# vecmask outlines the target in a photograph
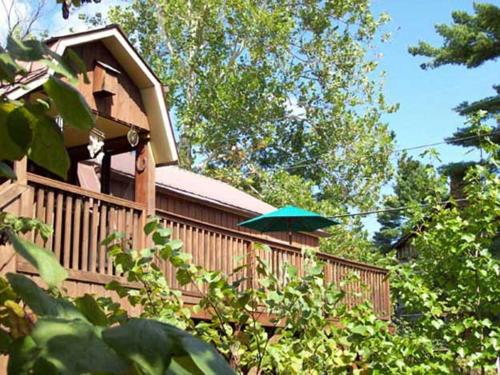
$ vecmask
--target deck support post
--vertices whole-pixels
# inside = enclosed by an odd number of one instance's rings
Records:
[[[106,194],[110,194],[110,189],[111,167],[111,156],[110,154],[105,152],[102,160],[101,167],[101,193]]]
[[[256,255],[254,246],[253,242],[249,242],[247,245],[247,250],[246,248],[247,254],[246,253],[247,271],[247,288],[251,289],[252,288],[256,287]]]
[[[26,190],[5,210],[19,216],[32,217],[32,202],[29,198],[32,192],[27,186],[27,156],[18,161],[14,161],[13,168],[17,178],[18,179],[12,182]],[[9,272],[16,272],[16,253],[11,244],[3,246],[0,245],[0,274],[4,275]]]
[[[146,223],[147,217],[155,214],[155,164],[150,144],[146,140],[137,146],[136,154],[135,175],[135,201],[144,205],[145,207],[145,214],[142,220],[143,225]],[[145,245],[147,244],[143,241],[140,241]],[[141,229],[141,237],[142,235],[142,227]]]

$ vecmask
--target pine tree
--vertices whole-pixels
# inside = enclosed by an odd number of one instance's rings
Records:
[[[398,166],[393,189],[393,194],[384,196],[384,208],[390,210],[377,215],[377,220],[382,227],[374,234],[374,243],[383,251],[389,250],[396,240],[402,236],[407,218],[405,210],[398,210],[398,208],[405,207],[413,203],[422,204],[427,196],[443,190],[438,188],[442,183],[436,170],[429,164],[425,164],[404,153],[398,160]]]
[[[418,46],[409,48],[409,52],[413,55],[430,57],[431,60],[421,65],[422,69],[435,68],[444,65],[461,65],[471,69],[478,67],[488,61],[495,61],[500,55],[500,8],[492,4],[473,3],[474,15],[463,11],[452,11],[452,25],[440,24],[435,26],[437,33],[444,39],[441,47],[433,47],[429,43],[420,41]],[[474,102],[463,102],[454,109],[463,116],[468,116],[479,111],[484,111],[487,117],[494,119],[499,117],[500,109],[500,85],[493,85],[494,94],[490,96]],[[478,135],[484,134],[484,132],[469,126],[458,129],[448,140],[450,144],[466,147],[478,147],[481,139]],[[493,128],[492,141],[500,144],[500,123],[497,119],[496,128]],[[466,167],[466,163],[463,163],[462,167]]]

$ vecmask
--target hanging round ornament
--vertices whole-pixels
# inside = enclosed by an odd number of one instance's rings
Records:
[[[138,145],[139,141],[139,135],[135,128],[136,127],[131,127],[127,133],[127,139],[130,145],[130,146],[135,147]]]

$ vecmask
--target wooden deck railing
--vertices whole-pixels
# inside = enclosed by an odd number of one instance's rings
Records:
[[[46,241],[39,237],[32,239],[37,243],[53,251],[64,266],[69,269],[72,280],[103,284],[120,275],[112,265],[101,241],[114,231],[125,232],[125,238],[135,249],[144,245],[144,239],[142,229],[145,222],[145,210],[143,206],[134,202],[94,192],[32,174],[28,174],[28,183],[32,189],[22,199],[29,199],[32,209],[31,216],[50,224],[54,229],[54,236]],[[284,264],[295,265],[301,274],[306,266],[300,248],[276,243],[271,240],[266,240],[248,233],[160,210],[156,212],[165,226],[172,228],[173,238],[183,240],[184,250],[192,255],[193,263],[211,270],[219,270],[229,274],[238,266],[250,262],[255,255],[267,260],[270,266],[279,278],[284,278]],[[325,276],[327,281],[340,285],[341,281],[353,274],[358,275],[359,281],[347,284],[344,288],[346,292],[345,302],[349,306],[353,306],[367,299],[371,301],[378,316],[384,319],[390,319],[390,300],[387,273],[384,269],[320,253],[319,258],[325,262]],[[171,287],[182,290],[187,299],[195,301],[200,292],[190,285],[181,288],[175,278],[175,273],[171,265],[164,262],[160,264]],[[256,276],[250,267],[230,277],[234,279],[248,278],[242,289],[252,284]],[[261,243],[271,246],[271,252],[260,251],[254,243]],[[18,270],[30,273],[30,267],[19,260]]]
[[[124,241],[128,241],[136,247],[142,246],[142,229],[144,222],[144,208],[139,204],[111,196],[94,192],[32,174],[28,174],[29,185],[33,187],[31,196],[33,205],[32,217],[37,218],[52,226],[55,234],[45,242],[39,235],[33,240],[38,244],[52,250],[63,265],[70,270],[80,272],[86,272],[107,275],[118,275],[106,253],[106,248],[99,243],[116,230],[125,234]]]
[[[184,251],[191,254],[194,263],[210,270],[219,270],[230,274],[232,269],[249,260],[253,253],[266,261],[278,278],[284,279],[284,265],[289,264],[295,266],[302,275],[306,265],[300,248],[291,246],[277,245],[271,241],[267,241],[249,234],[160,210],[156,211],[165,226],[172,228],[173,238],[182,240],[184,244]],[[357,275],[357,281],[348,283],[342,288],[346,291],[345,303],[350,307],[367,300],[371,301],[378,316],[384,319],[390,319],[391,308],[390,304],[389,285],[387,278],[387,271],[381,268],[345,259],[322,253],[318,253],[318,257],[325,263],[325,279],[340,286],[341,282],[352,275]],[[162,266],[169,278],[170,285],[178,286],[171,266],[163,263]],[[270,246],[271,252],[262,251],[253,244],[262,243]],[[189,287],[185,291],[195,293],[198,292]],[[232,276],[237,279],[245,275],[241,274]],[[253,275],[247,275],[251,281]]]

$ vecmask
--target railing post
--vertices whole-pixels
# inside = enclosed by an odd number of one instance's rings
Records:
[[[256,279],[257,275],[256,268],[256,257],[254,243],[250,241],[247,244],[247,252],[246,256],[247,268],[247,288],[250,289],[255,287],[256,285]]]
[[[142,215],[141,225],[142,225],[140,232],[141,236],[139,241],[141,246],[147,246],[147,242],[143,234],[142,228],[146,222],[148,216],[155,214],[155,165],[150,145],[147,141],[139,143],[136,153],[135,176],[135,201],[144,205],[145,207],[145,211]]]
[[[27,156],[18,161],[14,161],[13,166],[17,179],[12,186],[14,190],[16,185],[22,189],[26,189],[20,194],[17,192],[12,197],[12,203],[9,203],[4,209],[18,216],[23,216],[30,217],[32,207],[31,192],[27,185]],[[10,243],[4,246],[0,245],[0,274],[5,274],[9,272],[16,272],[16,253]]]

